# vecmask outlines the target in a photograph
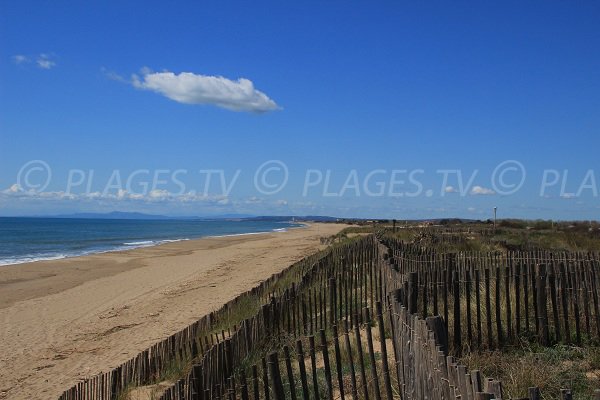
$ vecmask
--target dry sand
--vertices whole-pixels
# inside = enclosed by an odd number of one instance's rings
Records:
[[[53,399],[79,380],[113,368],[158,341],[174,333],[303,257],[321,248],[320,238],[337,233],[344,225],[314,224],[308,228],[294,229],[287,232],[203,239],[166,244],[154,247],[59,260],[0,267],[0,399]]]

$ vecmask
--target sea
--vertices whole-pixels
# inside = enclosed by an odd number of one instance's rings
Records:
[[[53,218],[0,217],[0,266],[45,260],[52,260],[112,251],[119,251],[205,237],[213,237],[254,234],[268,232],[279,232],[304,225],[291,221],[263,220],[229,220],[225,219],[207,220],[186,219],[182,220],[171,219],[159,220],[127,219]]]

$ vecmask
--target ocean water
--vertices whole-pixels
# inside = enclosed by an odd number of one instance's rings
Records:
[[[212,236],[223,236],[278,231],[283,231],[289,228],[303,226],[297,223],[281,221],[225,220],[140,220],[106,219],[38,218],[20,218],[0,217],[0,266],[43,260],[57,259],[110,251],[124,250],[155,245],[170,242]]]

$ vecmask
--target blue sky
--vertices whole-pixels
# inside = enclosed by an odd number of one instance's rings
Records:
[[[600,166],[597,157],[600,140],[600,5],[596,2],[335,2],[84,2],[80,3],[11,1],[0,6],[0,215],[33,215],[88,211],[138,211],[175,215],[210,215],[228,213],[275,214],[324,214],[340,216],[406,218],[451,217],[488,218],[496,205],[502,217],[561,219],[599,219]]]

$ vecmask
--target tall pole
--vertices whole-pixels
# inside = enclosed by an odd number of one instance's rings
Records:
[[[495,207],[493,208],[494,212],[494,235],[496,232],[496,225],[497,217],[496,219],[497,215],[497,207]]]

